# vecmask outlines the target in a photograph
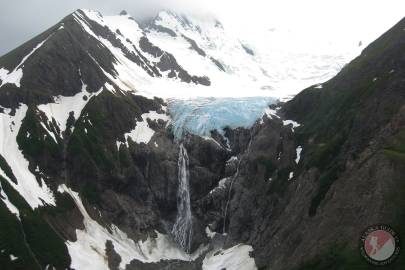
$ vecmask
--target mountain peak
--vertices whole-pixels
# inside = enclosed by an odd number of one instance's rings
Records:
[[[213,16],[187,15],[169,10],[162,10],[154,20],[145,25],[139,24],[124,11],[119,15],[105,16],[98,11],[86,9],[78,9],[44,34],[34,40],[29,41],[23,49],[17,48],[13,53],[0,59],[0,88],[19,89],[20,93],[34,89],[46,89],[47,96],[37,95],[42,99],[36,102],[43,103],[58,95],[73,96],[82,90],[82,84],[86,84],[89,92],[96,92],[106,85],[111,89],[149,94],[168,97],[189,96],[226,96],[235,95],[235,90],[231,93],[219,91],[226,82],[230,82],[242,97],[252,92],[243,91],[247,89],[256,91],[258,96],[263,93],[261,86],[269,84],[259,65],[241,45],[238,39],[226,33],[225,29],[216,27],[220,23]],[[58,70],[59,78],[51,74],[45,70]],[[192,91],[185,90],[194,85],[214,87],[198,87]],[[175,84],[169,88],[161,86],[165,83]],[[34,76],[42,80],[31,80]],[[25,56],[24,65],[20,65]],[[18,76],[18,81],[13,79]],[[21,100],[25,99],[21,94]]]

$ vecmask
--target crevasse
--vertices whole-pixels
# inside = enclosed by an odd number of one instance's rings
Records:
[[[223,129],[227,127],[232,128],[236,128],[240,127],[249,128],[254,124],[256,120],[263,116],[265,110],[270,105],[276,103],[277,99],[270,97],[249,97],[245,98],[200,98],[184,100],[169,100],[168,105],[168,110],[172,118],[173,132],[176,138],[180,139],[187,133],[203,136],[210,136],[210,132],[215,130],[223,134]]]

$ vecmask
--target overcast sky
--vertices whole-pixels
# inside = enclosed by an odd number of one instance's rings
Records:
[[[330,35],[337,40],[351,35],[360,40],[364,36],[368,38],[375,38],[405,16],[405,0],[332,0],[196,0],[0,0],[0,56],[14,48],[55,24],[65,16],[79,8],[88,8],[101,11],[105,15],[116,14],[125,9],[135,17],[148,16],[159,9],[176,6],[186,10],[203,10],[214,13],[228,28],[244,37],[260,36],[261,29],[276,27],[290,27],[298,29],[303,33],[310,36],[323,35]]]

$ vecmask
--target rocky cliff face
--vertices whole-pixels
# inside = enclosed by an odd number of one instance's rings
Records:
[[[128,45],[135,39],[124,39],[122,30],[111,31],[112,22],[98,14],[78,11],[35,39],[0,59],[0,218],[0,266],[5,269],[295,269],[370,269],[369,265],[360,257],[357,246],[361,232],[368,226],[377,223],[389,223],[399,234],[405,234],[403,199],[405,102],[403,77],[405,66],[405,20],[401,22],[365,50],[362,55],[343,69],[338,76],[322,85],[307,89],[289,102],[268,108],[263,116],[250,128],[226,129],[212,132],[209,138],[187,133],[181,138],[175,138],[166,99],[145,97],[136,91],[135,81],[124,79],[126,65],[139,68],[151,78],[175,74],[180,81],[195,84],[209,84],[203,76],[193,75],[178,64],[175,57],[148,42],[146,34],[139,34],[139,44]],[[179,143],[187,150],[192,240],[187,254],[172,235],[179,207]],[[186,28],[170,32],[157,19],[139,31],[157,31],[176,37]],[[405,260],[402,255],[389,269],[400,269]],[[197,43],[184,38],[200,56],[207,53],[199,50]]]
[[[233,241],[249,243],[254,247],[256,262],[259,268],[279,269],[370,269],[358,253],[359,236],[366,227],[380,223],[390,224],[401,234],[405,229],[402,208],[404,164],[403,159],[404,100],[403,60],[405,20],[403,20],[368,47],[360,56],[342,70],[336,77],[320,86],[315,86],[305,90],[283,106],[279,114],[288,119],[293,119],[301,124],[290,136],[283,134],[276,126],[268,130],[261,128],[253,140],[235,187],[230,216],[229,234]],[[292,163],[297,145],[303,148],[298,164]],[[386,269],[401,269],[404,258],[402,254],[397,261]],[[267,166],[260,166],[257,158],[261,155],[265,158]],[[288,171],[293,171],[293,177],[288,181]],[[283,157],[290,161],[283,164]],[[282,158],[277,161],[278,154]]]

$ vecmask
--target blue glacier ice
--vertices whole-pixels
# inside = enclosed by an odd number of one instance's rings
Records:
[[[175,99],[168,101],[168,111],[172,118],[173,132],[176,138],[180,140],[185,133],[190,133],[202,136],[210,136],[211,130],[216,130],[222,134],[225,127],[235,128],[240,127],[249,128],[261,117],[268,106],[277,102],[277,98],[267,97],[248,97],[246,98],[199,98],[184,100],[179,100]]]

